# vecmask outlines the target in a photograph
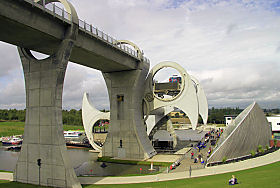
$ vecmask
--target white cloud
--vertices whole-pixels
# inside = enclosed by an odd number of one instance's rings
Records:
[[[264,107],[271,108],[280,107],[279,93],[280,53],[280,16],[279,7],[276,1],[226,0],[209,1],[195,0],[183,1],[161,0],[154,1],[146,0],[105,0],[101,1],[93,0],[71,0],[75,7],[80,18],[104,31],[115,38],[131,40],[144,50],[145,54],[151,61],[151,66],[166,60],[177,62],[200,80],[208,97],[210,106],[239,106],[244,107],[255,99]],[[81,108],[82,93],[89,90],[93,103],[99,108],[109,108],[109,102],[105,83],[100,72],[77,65],[70,64],[66,76],[63,100],[63,107],[68,108]],[[9,47],[5,44],[0,43],[0,54],[2,58],[0,68],[0,84],[6,88],[11,86],[10,82],[13,75],[21,74],[19,59],[14,47]],[[4,64],[7,58],[12,64]],[[16,102],[10,102],[11,106]]]

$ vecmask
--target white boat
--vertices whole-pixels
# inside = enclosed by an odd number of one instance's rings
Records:
[[[80,137],[83,133],[78,131],[64,131],[64,138],[76,138]]]
[[[18,145],[22,144],[22,139],[20,138],[14,137],[8,140],[2,140],[2,144],[5,145]]]

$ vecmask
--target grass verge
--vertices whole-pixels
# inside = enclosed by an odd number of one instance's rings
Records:
[[[14,173],[11,171],[0,170],[0,172],[10,173]]]
[[[24,128],[25,122],[21,122],[12,121],[8,122],[0,122],[0,137],[5,136],[22,135],[23,135],[24,131]],[[84,130],[83,126],[65,125],[63,125],[63,129],[66,130]]]
[[[264,166],[246,170],[216,175],[207,176],[196,178],[185,179],[169,181],[158,182],[150,183],[128,184],[116,185],[85,185],[82,187],[89,188],[127,188],[131,187],[136,188],[178,188],[189,188],[187,187],[194,188],[217,188],[234,187],[255,188],[259,188],[268,187],[266,188],[275,187],[279,187],[280,181],[279,170],[280,172],[280,162],[275,163]],[[238,178],[239,184],[232,186],[228,186],[228,181],[233,174]]]

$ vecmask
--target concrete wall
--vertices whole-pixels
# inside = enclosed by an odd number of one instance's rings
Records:
[[[251,149],[252,150],[256,151],[258,145],[262,145],[264,147],[269,144],[269,141],[271,137],[271,128],[262,110],[257,103],[254,103],[249,106],[241,113],[236,118],[233,123],[228,126],[225,130],[222,136],[219,140],[216,148],[210,157],[208,161],[209,162],[222,161],[225,156],[226,159],[230,159],[250,154]]]

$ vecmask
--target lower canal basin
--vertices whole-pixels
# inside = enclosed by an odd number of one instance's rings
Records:
[[[107,167],[101,167],[103,162],[97,162],[98,153],[89,152],[89,149],[81,148],[75,149],[77,148],[67,148],[70,159],[77,176],[122,176],[134,174],[148,174],[157,172],[161,170],[159,166],[154,166],[155,171],[150,171],[150,165],[133,165],[129,164],[105,163]],[[20,153],[19,151],[8,151],[2,146],[0,146],[0,170],[13,171],[16,165],[16,163]]]

